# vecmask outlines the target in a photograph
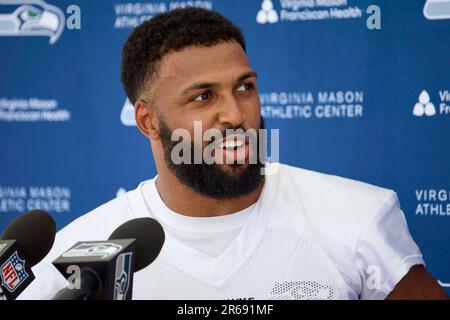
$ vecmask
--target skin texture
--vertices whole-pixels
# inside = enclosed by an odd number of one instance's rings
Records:
[[[239,126],[256,129],[260,128],[260,104],[256,86],[256,77],[242,48],[236,42],[226,42],[209,47],[188,47],[176,52],[167,54],[160,63],[158,71],[135,104],[135,115],[137,124],[141,132],[149,139],[158,172],[157,189],[163,201],[171,210],[187,216],[206,217],[225,215],[239,211],[256,202],[262,190],[262,185],[255,191],[239,198],[226,200],[216,200],[203,196],[181,183],[168,168],[165,162],[159,134],[159,118],[162,117],[170,129],[187,128],[193,137],[193,121],[202,121],[202,129],[216,128],[220,130]],[[448,299],[445,292],[423,266],[414,266],[388,296],[387,299]],[[230,174],[238,174],[238,169],[224,163],[220,168]]]

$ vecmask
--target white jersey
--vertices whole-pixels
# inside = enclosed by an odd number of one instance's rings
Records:
[[[147,267],[135,273],[133,285],[133,299],[384,299],[413,265],[424,264],[421,252],[411,237],[395,192],[352,180],[280,164],[278,174],[267,176],[258,202],[245,210],[225,216],[206,218],[186,217],[167,208],[156,190],[155,178],[140,183],[138,187],[80,217],[57,233],[54,247],[44,260],[33,268],[36,279],[18,298],[23,299],[50,299],[68,284],[51,262],[77,242],[107,239],[114,229],[129,220],[141,217],[153,217],[161,223],[167,236],[159,257]]]

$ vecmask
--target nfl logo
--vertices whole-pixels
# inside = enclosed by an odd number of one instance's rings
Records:
[[[12,256],[2,265],[0,273],[2,285],[8,289],[8,291],[13,292],[23,283],[28,276],[25,269],[25,261],[19,258],[17,251],[16,250]]]

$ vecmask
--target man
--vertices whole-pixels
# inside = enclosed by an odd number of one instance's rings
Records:
[[[217,13],[201,9],[186,8],[159,15],[137,27],[127,41],[123,49],[122,78],[126,93],[135,107],[135,118],[140,131],[149,139],[158,173],[157,177],[139,184],[137,188],[79,218],[58,233],[54,247],[45,260],[34,268],[36,279],[22,295],[23,299],[49,298],[68,284],[50,262],[79,240],[105,240],[116,227],[129,220],[140,217],[153,217],[161,223],[167,236],[158,260],[134,275],[133,299],[446,299],[446,294],[424,267],[423,256],[410,235],[396,195],[393,191],[346,179],[279,164],[271,174],[265,175],[274,165],[265,165],[263,157],[254,162],[249,160],[261,150],[251,144],[253,140],[234,129],[245,131],[263,128],[255,74],[249,63],[242,34],[232,23]],[[201,124],[200,135],[213,128],[223,137],[205,141],[192,138],[179,150],[179,139],[173,139],[173,133],[180,129],[193,138],[198,131]],[[195,152],[209,149],[215,163],[196,162]],[[177,155],[193,162],[174,160]],[[263,136],[256,134],[257,141]]]

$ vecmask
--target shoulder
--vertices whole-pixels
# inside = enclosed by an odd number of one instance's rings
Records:
[[[276,208],[284,208],[288,210],[278,210],[276,216],[285,211],[289,220],[308,227],[336,266],[345,281],[356,295],[363,299],[383,299],[414,264],[423,264],[421,253],[410,234],[395,191],[355,180],[284,165],[280,165],[277,176],[273,180]],[[380,270],[379,285],[373,288],[369,285],[373,266]]]
[[[393,190],[384,188],[360,181],[338,176],[281,164],[279,172],[279,186],[293,186],[298,192],[298,196],[302,196],[304,202],[309,205],[318,205],[323,208],[346,209],[354,208],[355,209],[363,209],[364,212],[371,209],[375,209],[381,205],[389,198],[396,196]]]
[[[278,176],[278,190],[283,201],[291,203],[294,214],[301,214],[305,216],[313,228],[336,240],[355,245],[358,238],[367,226],[380,211],[391,210],[399,205],[396,193],[392,190],[355,180],[286,165],[280,165]]]

